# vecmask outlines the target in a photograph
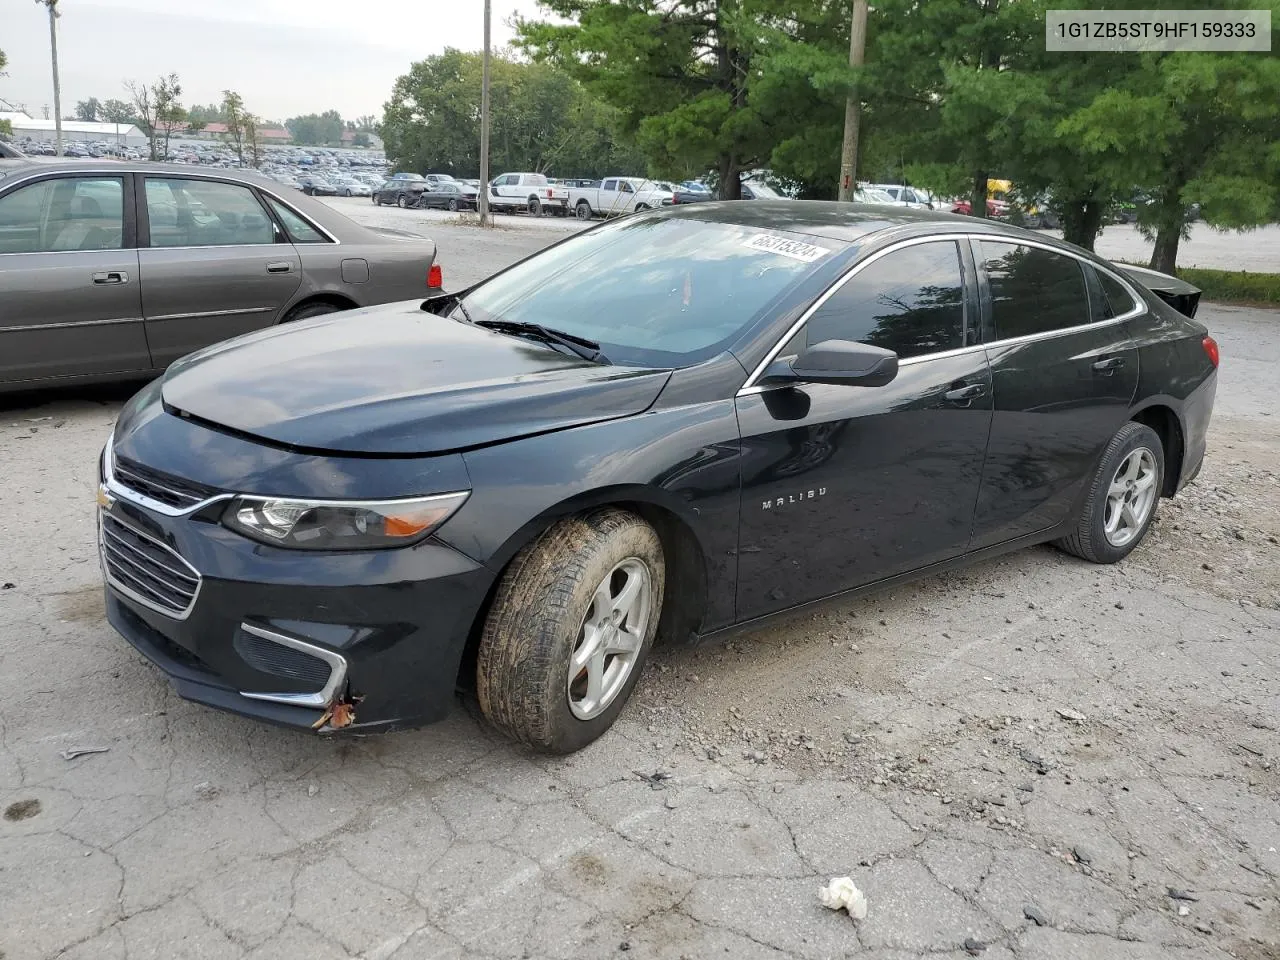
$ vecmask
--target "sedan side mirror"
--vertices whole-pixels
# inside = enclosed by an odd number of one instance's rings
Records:
[[[852,386],[879,387],[894,380],[898,371],[898,355],[893,351],[862,343],[840,340],[826,340],[808,348],[796,358],[775,360],[766,370],[763,383],[805,382]]]

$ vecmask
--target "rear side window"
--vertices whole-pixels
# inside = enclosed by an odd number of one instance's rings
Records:
[[[957,244],[952,241],[939,241],[908,247],[883,256],[858,272],[815,311],[806,325],[808,346],[832,339],[862,342],[895,351],[902,359],[959,348],[965,345],[964,283]]]
[[[45,180],[18,188],[0,199],[0,253],[15,253],[118,249],[123,246],[123,181],[118,178],[90,178],[69,177]]]
[[[543,186],[547,185],[547,178],[541,174],[524,174],[523,179],[524,185],[537,186]]]
[[[1089,301],[1081,264],[1074,258],[1036,247],[982,240],[979,247],[989,283],[995,339],[1005,339],[1049,332],[1088,323],[1090,319]]]
[[[277,242],[272,222],[250,189],[236,184],[178,178],[153,178],[147,177],[145,193],[150,229],[150,247],[210,246],[269,244]]]
[[[266,201],[283,224],[292,242],[297,244],[304,243],[323,243],[328,242],[327,238],[321,234],[314,227],[288,207],[268,196]]]
[[[1133,297],[1121,283],[1104,271],[1097,269],[1096,273],[1113,316],[1120,316],[1127,313],[1135,308],[1136,304]]]

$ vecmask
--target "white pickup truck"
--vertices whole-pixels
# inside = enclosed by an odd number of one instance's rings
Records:
[[[523,210],[533,216],[541,216],[545,210],[563,216],[567,214],[569,193],[565,187],[550,184],[545,175],[538,173],[505,173],[490,181],[488,202],[490,209],[512,211]]]
[[[577,188],[569,190],[569,205],[579,219],[586,220],[596,216],[610,216],[635,212],[672,203],[672,193],[658,185],[655,181],[638,177],[611,177],[603,180],[598,187]]]

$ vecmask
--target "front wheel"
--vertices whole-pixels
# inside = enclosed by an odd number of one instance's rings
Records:
[[[405,195],[399,195],[397,198],[396,204],[399,208],[404,209],[407,207],[407,201]]]
[[[512,737],[546,753],[568,753],[586,746],[612,726],[634,688],[653,642],[662,609],[665,573],[662,545],[654,529],[634,513],[608,508],[559,522],[518,553],[503,576],[481,634],[476,671],[478,702],[490,723]]]
[[[1154,517],[1163,486],[1165,463],[1163,446],[1159,437],[1149,426],[1129,421],[1112,438],[1097,469],[1074,532],[1055,544],[1067,552],[1095,563],[1115,563],[1129,554],[1144,538]]]
[[[457,199],[451,198],[448,202],[448,209],[452,212],[457,212],[459,209],[459,204]]]

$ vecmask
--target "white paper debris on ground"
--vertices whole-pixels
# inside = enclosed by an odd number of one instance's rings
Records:
[[[823,906],[833,910],[846,909],[851,918],[861,921],[867,917],[868,905],[865,895],[854,883],[849,876],[832,878],[827,886],[819,888],[819,895]]]

